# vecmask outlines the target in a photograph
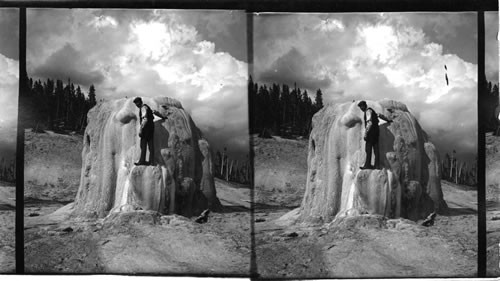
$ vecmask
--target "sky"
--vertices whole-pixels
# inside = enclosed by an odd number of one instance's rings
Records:
[[[18,103],[19,57],[19,16],[18,9],[0,9],[0,103],[3,107],[0,111],[0,159],[2,158],[13,161],[15,159]]]
[[[60,79],[66,82],[68,78],[82,86],[87,94],[90,84],[95,84],[98,99],[110,100],[124,97],[147,96],[168,96],[179,100],[210,143],[214,151],[227,147],[233,157],[245,158],[249,149],[247,87],[248,73],[246,31],[246,16],[244,12],[228,11],[127,10],[61,9],[29,9],[27,13],[27,70],[30,77]]]
[[[314,95],[317,89],[321,88],[325,103],[340,103],[363,99],[367,100],[392,99],[405,103],[442,154],[456,150],[459,157],[467,161],[473,161],[477,153],[477,17],[475,13],[360,13],[356,14],[260,14],[254,18],[254,80],[260,83],[287,83],[292,86],[295,81],[298,87]],[[495,23],[495,16],[487,15],[487,23]],[[494,49],[495,43],[489,39],[487,45]],[[489,66],[492,70],[495,60],[491,59]],[[449,79],[449,85],[446,84],[445,73]],[[498,27],[498,15],[496,21]]]

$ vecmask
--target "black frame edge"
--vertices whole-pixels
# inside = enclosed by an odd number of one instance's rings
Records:
[[[15,239],[16,243],[15,247],[16,267],[16,274],[24,274],[24,128],[22,112],[20,109],[22,106],[22,93],[25,89],[26,81],[25,72],[26,74],[26,8],[20,8],[19,11],[19,82],[18,105],[17,133],[16,154],[16,204],[15,227]]]

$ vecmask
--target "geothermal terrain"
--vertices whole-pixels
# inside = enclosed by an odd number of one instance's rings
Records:
[[[162,215],[149,211],[122,212],[99,220],[73,219],[60,220],[61,216],[65,218],[78,190],[82,164],[83,136],[58,134],[50,132],[36,134],[26,129],[25,139],[25,270],[29,273],[115,273],[138,274],[244,276],[249,276],[251,251],[250,226],[250,190],[248,186],[223,181],[216,179],[215,183],[218,197],[223,205],[222,211],[210,214],[207,223],[199,224],[194,222],[195,217],[191,218],[175,215]]]
[[[0,181],[0,273],[15,273],[15,184],[7,182]]]
[[[283,138],[276,136],[270,139],[264,138],[260,138],[256,135],[252,136],[255,154],[254,158],[255,168],[255,201],[257,208],[261,209],[266,208],[282,208],[286,206],[289,208],[294,208],[300,206],[304,193],[304,184],[306,181],[308,140],[304,139],[296,140]]]
[[[486,208],[487,214],[486,218],[487,236],[487,276],[500,276],[499,258],[500,254],[499,244],[500,240],[500,201],[499,197],[500,193],[500,137],[496,136],[491,133],[486,134]]]
[[[300,206],[306,183],[308,142],[304,140],[290,140],[277,137],[270,139],[263,139],[253,136],[255,156],[254,163],[256,177],[255,184],[255,237],[257,270],[260,278],[277,278],[390,277],[470,277],[476,276],[477,266],[477,192],[472,188],[441,181],[444,198],[449,208],[447,212],[436,217],[435,226],[425,227],[420,225],[421,221],[415,222],[403,219],[388,219],[375,215],[363,215],[344,219],[337,222],[320,226],[284,226],[282,216]]]

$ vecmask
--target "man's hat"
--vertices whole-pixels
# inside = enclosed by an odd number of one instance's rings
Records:
[[[363,101],[365,100],[361,101],[358,103],[358,107],[367,107],[367,105],[365,101]]]
[[[140,97],[136,97],[133,101],[135,104],[142,103],[142,99]]]

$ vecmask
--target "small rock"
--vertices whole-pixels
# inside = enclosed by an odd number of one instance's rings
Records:
[[[64,232],[69,233],[74,231],[72,227],[67,227],[61,230]]]
[[[32,217],[38,216],[41,214],[35,213],[31,213],[27,216]]]
[[[424,221],[423,223],[422,221],[422,225],[428,227],[428,226],[432,226],[434,225],[435,217],[436,219],[436,214],[437,213],[433,212],[432,213],[428,215],[428,216]]]
[[[267,221],[263,218],[259,218],[254,221],[256,222],[263,222]]]
[[[204,210],[200,216],[195,219],[195,222],[200,223],[206,223],[208,220],[208,216],[210,212],[210,211],[211,210],[208,209]]]
[[[292,232],[285,235],[288,237],[298,237],[298,233],[294,232]]]

